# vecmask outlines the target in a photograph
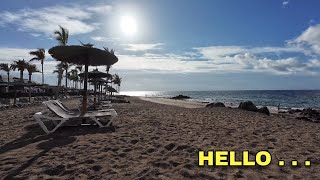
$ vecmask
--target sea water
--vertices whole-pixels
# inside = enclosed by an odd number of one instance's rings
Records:
[[[179,95],[184,95],[192,97],[188,101],[211,102],[222,102],[229,106],[235,107],[239,105],[240,102],[247,101],[252,101],[255,105],[260,106],[266,106],[272,108],[278,108],[279,104],[281,109],[298,108],[300,109],[309,107],[313,108],[320,109],[320,90],[243,90],[239,91],[125,91],[120,94],[132,96],[157,97],[168,98]]]

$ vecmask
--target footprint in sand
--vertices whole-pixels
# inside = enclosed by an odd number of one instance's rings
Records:
[[[95,165],[90,168],[95,171],[96,171],[96,172],[101,170],[102,168],[102,166],[100,165]]]
[[[135,139],[130,141],[131,144],[135,144],[139,142],[139,140]]]
[[[87,160],[82,163],[89,164],[93,164],[95,161],[91,159],[89,160]]]
[[[122,151],[125,153],[132,151],[132,149],[131,148],[127,148]]]
[[[56,166],[56,167],[45,170],[44,173],[51,176],[54,176],[62,174],[65,170],[65,166],[63,165],[60,165]]]
[[[150,148],[145,151],[148,153],[152,153],[157,151],[157,149],[155,148]]]
[[[266,140],[273,142],[277,142],[277,139],[273,138],[267,138]]]
[[[164,146],[166,150],[171,151],[176,145],[174,143],[170,143]]]
[[[154,165],[154,166],[159,168],[166,169],[170,168],[170,164],[169,164],[166,162],[156,162],[152,164]]]

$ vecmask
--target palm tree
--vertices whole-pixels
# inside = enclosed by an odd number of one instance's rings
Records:
[[[7,80],[8,82],[7,87],[9,91],[9,84],[10,78],[9,77],[11,69],[12,70],[9,64],[3,63],[1,63],[0,66],[0,70],[5,71],[7,74]]]
[[[77,88],[76,85],[78,81],[78,73],[77,66],[76,68],[71,70],[71,79],[74,83],[74,88]]]
[[[70,67],[68,63],[64,62],[62,64],[62,68],[65,72],[65,86],[67,89],[68,85],[67,87],[68,79],[68,74],[69,76],[68,70]]]
[[[58,26],[60,27],[60,31],[58,30],[54,31],[54,33],[56,36],[57,34],[56,39],[59,43],[60,45],[65,46],[67,44],[69,35],[69,31],[65,28],[61,27],[63,26]]]
[[[33,64],[29,64],[28,62],[27,67],[28,68],[26,68],[28,72],[29,76],[29,82],[31,82],[31,78],[33,73],[37,72],[41,72],[37,69],[37,66]]]
[[[60,75],[63,74],[63,70],[61,66],[62,66],[62,63],[58,63],[56,66],[56,68],[53,72],[53,73],[57,73],[58,85],[59,86],[61,86],[61,82]],[[60,84],[59,82],[60,79]]]
[[[55,36],[56,35],[55,39],[57,40],[60,45],[65,46],[67,44],[68,40],[69,34],[68,30],[60,26],[59,25],[60,29],[61,30],[58,30],[54,31]],[[62,71],[63,66],[63,62],[58,63],[61,65],[57,65],[58,71],[57,70],[58,76],[58,85],[60,88],[61,84],[61,83],[63,75],[63,69]]]
[[[122,78],[117,74],[116,73],[113,77],[113,81],[112,79],[113,84],[117,85],[118,86],[118,90],[117,90],[119,94],[120,90],[120,86],[122,81]]]
[[[41,61],[42,69],[42,84],[44,84],[44,78],[43,65],[45,57],[45,49],[41,48],[38,48],[38,50],[29,52],[30,55],[34,55],[35,57],[30,60],[30,62],[34,60],[36,60]]]
[[[83,67],[82,65],[77,65],[76,67],[77,71],[78,69],[80,73],[82,73]],[[77,80],[80,81],[80,88],[78,89],[81,89],[82,81],[83,83],[83,78],[81,78]]]
[[[103,47],[105,51],[109,52],[112,54],[114,54],[115,50],[113,49],[112,49],[109,51],[109,49],[105,47]],[[109,71],[112,66],[113,65],[107,65],[106,68],[107,73],[109,73]]]
[[[15,71],[17,68],[18,70],[19,72],[20,70],[20,81],[24,82],[23,81],[23,73],[24,71],[27,67],[27,63],[24,59],[22,60],[14,61],[11,65],[11,69]]]

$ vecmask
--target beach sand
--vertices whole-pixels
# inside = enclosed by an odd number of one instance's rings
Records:
[[[0,179],[20,178],[25,179],[161,179],[236,179],[240,178],[251,179],[318,179],[320,170],[320,124],[295,119],[289,116],[281,115],[267,115],[235,109],[223,108],[188,108],[176,106],[163,104],[146,101],[132,97],[129,104],[116,104],[112,105],[119,115],[114,122],[115,128],[100,128],[96,126],[64,127],[52,134],[46,136],[32,118],[33,113],[46,109],[42,106],[31,106],[27,108],[18,108],[0,111]],[[266,167],[198,167],[198,150],[235,150],[239,157],[242,150],[249,150],[252,156],[260,150],[268,150],[272,156],[272,163]],[[291,160],[302,162],[308,159],[311,160],[311,167],[306,167],[300,163],[297,168],[289,165]],[[286,161],[286,166],[280,168],[277,164],[279,159]],[[74,107],[76,100],[64,102],[70,107]],[[175,101],[177,105],[182,101]]]

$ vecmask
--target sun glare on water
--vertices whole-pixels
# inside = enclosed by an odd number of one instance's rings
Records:
[[[123,16],[121,19],[120,24],[122,32],[126,35],[131,36],[135,35],[137,31],[137,24],[136,19],[130,16]]]

